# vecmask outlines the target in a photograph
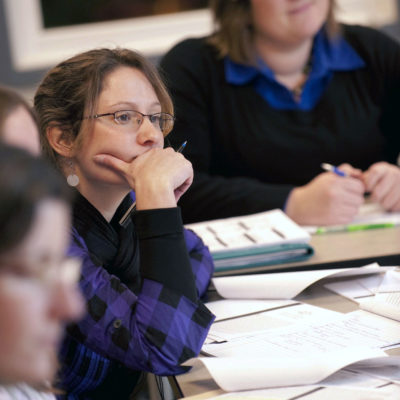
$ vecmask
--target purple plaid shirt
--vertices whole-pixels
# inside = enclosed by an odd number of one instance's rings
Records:
[[[186,244],[198,295],[198,300],[194,301],[156,281],[144,278],[140,292],[135,293],[130,290],[115,276],[110,274],[102,267],[94,263],[84,241],[74,228],[73,235],[74,240],[68,255],[80,257],[83,261],[82,275],[80,286],[87,301],[88,313],[84,319],[69,329],[61,354],[61,361],[68,364],[62,375],[63,386],[69,393],[80,393],[96,387],[106,375],[110,360],[116,361],[133,370],[148,371],[158,375],[170,375],[182,373],[187,369],[178,365],[199,353],[214,317],[199,299],[207,289],[213,270],[213,263],[210,253],[199,237],[191,231],[183,230],[181,238]],[[149,240],[149,225],[158,241],[162,235],[167,241],[171,240],[167,227],[158,228],[156,223],[146,224],[146,239]],[[180,214],[174,226],[170,227],[170,232],[176,233],[177,226],[181,225]],[[169,266],[166,259],[165,267]]]

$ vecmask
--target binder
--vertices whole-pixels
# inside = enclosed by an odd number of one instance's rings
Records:
[[[208,246],[214,261],[216,272],[241,271],[249,268],[304,260],[313,255],[313,249],[309,242],[311,237],[309,233],[297,224],[279,209],[249,215],[208,221],[186,225],[185,227],[192,230],[203,239],[204,243]]]

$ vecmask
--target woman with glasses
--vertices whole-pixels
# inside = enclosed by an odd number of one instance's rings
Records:
[[[372,28],[336,24],[334,17],[335,0],[212,0],[210,4],[216,25],[215,31],[208,37],[184,40],[168,52],[160,63],[173,99],[177,114],[172,138],[175,143],[188,139],[187,157],[193,164],[195,175],[193,184],[181,203],[184,222],[190,222],[253,213],[280,207],[298,223],[308,225],[346,224],[357,214],[367,192],[387,210],[400,210],[400,171],[396,164],[400,148],[400,123],[398,107],[400,92],[400,47],[398,43]],[[346,176],[324,171],[321,167],[322,162],[337,166]]]
[[[69,238],[71,193],[61,176],[49,165],[20,149],[0,145],[0,344],[0,400],[32,399],[54,399],[50,386],[58,367],[57,352],[63,336],[64,324],[81,317],[83,312],[83,303],[77,284],[80,262],[65,259]]]
[[[213,269],[212,258],[200,239],[191,232],[184,230],[177,202],[191,184],[193,175],[191,164],[179,153],[170,148],[164,148],[164,138],[172,129],[174,121],[172,103],[154,67],[137,53],[126,49],[98,49],[79,54],[59,64],[48,72],[36,92],[34,103],[39,121],[41,140],[45,155],[61,170],[70,185],[76,187],[78,193],[73,212],[73,242],[70,253],[83,259],[81,286],[87,301],[88,316],[79,323],[70,327],[61,352],[62,367],[61,386],[73,398],[128,398],[141,378],[141,371],[148,371],[158,375],[170,375],[185,372],[182,362],[198,354],[214,317],[200,301],[208,285]],[[127,218],[127,211],[131,208],[134,200],[137,206]]]

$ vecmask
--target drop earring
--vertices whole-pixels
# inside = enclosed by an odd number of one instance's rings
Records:
[[[68,165],[68,166],[71,171],[71,172],[67,177],[67,182],[69,186],[74,187],[78,186],[79,184],[79,179],[78,175],[75,174],[74,168],[72,160],[69,160]]]

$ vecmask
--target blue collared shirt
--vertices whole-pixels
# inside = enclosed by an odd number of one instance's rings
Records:
[[[311,72],[303,88],[300,99],[296,99],[291,90],[290,90],[275,79],[274,72],[259,58],[257,67],[236,63],[226,57],[224,61],[225,63],[225,74],[227,82],[236,85],[244,85],[252,82],[257,92],[275,109],[288,110],[311,110],[318,102],[333,76],[334,71],[348,71],[362,68],[366,65],[364,61],[343,37],[339,37],[332,39],[328,37],[323,29],[315,37],[313,46]]]

